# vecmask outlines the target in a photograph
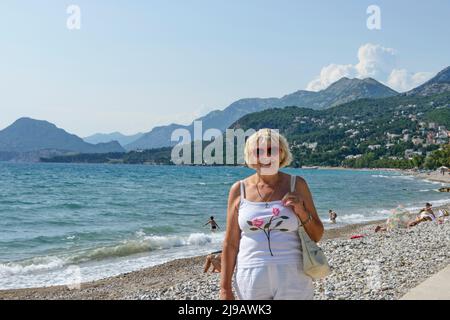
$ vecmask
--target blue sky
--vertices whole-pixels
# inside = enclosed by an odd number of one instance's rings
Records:
[[[128,1],[102,0],[45,1],[3,0],[0,5],[0,49],[2,53],[0,63],[0,130],[22,116],[48,120],[72,133],[84,136],[99,132],[119,131],[130,134],[173,122],[185,124],[213,109],[222,109],[239,98],[280,96],[305,88],[319,90],[342,75],[360,77],[371,76],[402,91],[423,81],[450,64],[450,40],[450,2],[439,0],[424,1],[420,4],[402,0],[390,1],[363,0],[331,1],[202,0]],[[69,31],[66,26],[67,8],[72,3],[81,8],[81,29]],[[381,30],[369,30],[366,26],[368,5],[378,5],[381,10]]]

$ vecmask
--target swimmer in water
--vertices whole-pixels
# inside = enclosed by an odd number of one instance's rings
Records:
[[[211,216],[209,221],[205,224],[203,225],[205,226],[209,224],[211,225],[211,231],[214,232],[218,229],[220,229],[219,225],[218,225],[214,219],[214,216]]]

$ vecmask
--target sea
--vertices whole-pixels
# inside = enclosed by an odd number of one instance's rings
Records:
[[[76,282],[86,282],[130,272],[176,259],[201,255],[221,249],[226,221],[226,211],[228,192],[234,182],[253,174],[251,169],[242,167],[177,166],[81,164],[16,163],[0,162],[0,289],[39,287],[58,285],[70,285]],[[450,203],[450,194],[437,192],[443,183],[422,180],[396,171],[371,170],[297,169],[288,168],[282,171],[301,176],[308,182],[318,212],[326,228],[330,228],[387,218],[392,210],[400,206],[414,212],[430,201],[434,206]],[[216,233],[211,232],[209,226],[203,226],[213,215],[220,228]],[[328,209],[336,210],[338,216],[336,225],[329,224]]]

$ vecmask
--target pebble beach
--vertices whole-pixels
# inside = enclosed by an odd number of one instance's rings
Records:
[[[326,279],[315,281],[315,300],[395,300],[400,298],[409,290],[448,265],[450,261],[450,220],[448,216],[441,225],[436,222],[426,222],[409,229],[397,229],[393,231],[374,233],[374,227],[383,221],[347,226],[342,228],[327,230],[320,244],[329,260],[332,272]],[[218,300],[220,275],[216,273],[203,273],[204,256],[175,260],[167,263],[122,275],[84,284],[79,288],[71,288],[60,286],[43,288],[10,290],[0,291],[0,299],[113,299],[136,300]],[[350,239],[351,235],[364,235],[358,239]],[[448,211],[450,206],[444,206]]]

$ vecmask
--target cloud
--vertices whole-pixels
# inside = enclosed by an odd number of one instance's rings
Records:
[[[368,43],[360,47],[358,51],[358,58],[359,62],[354,66],[360,78],[374,77],[387,76],[390,72],[395,66],[395,61],[396,51],[391,48],[386,48],[381,46]]]
[[[329,85],[343,77],[358,78],[363,78],[372,77],[383,83],[387,84],[397,91],[407,91],[421,84],[433,76],[430,72],[411,73],[404,69],[397,69],[397,52],[394,48],[389,48],[376,44],[367,43],[361,46],[358,50],[357,57],[359,61],[355,64],[331,64],[322,68],[320,75],[308,83],[306,90],[317,91],[322,90],[328,87]]]
[[[433,76],[433,74],[429,72],[425,72],[411,73],[404,69],[393,69],[388,78],[387,83],[390,87],[396,90],[401,92],[408,91],[422,84]]]
[[[323,89],[327,87],[334,82],[335,82],[343,77],[355,77],[355,70],[354,66],[350,65],[344,65],[330,64],[330,65],[323,67],[320,73],[320,76],[309,83],[306,90],[314,91],[318,91]]]

